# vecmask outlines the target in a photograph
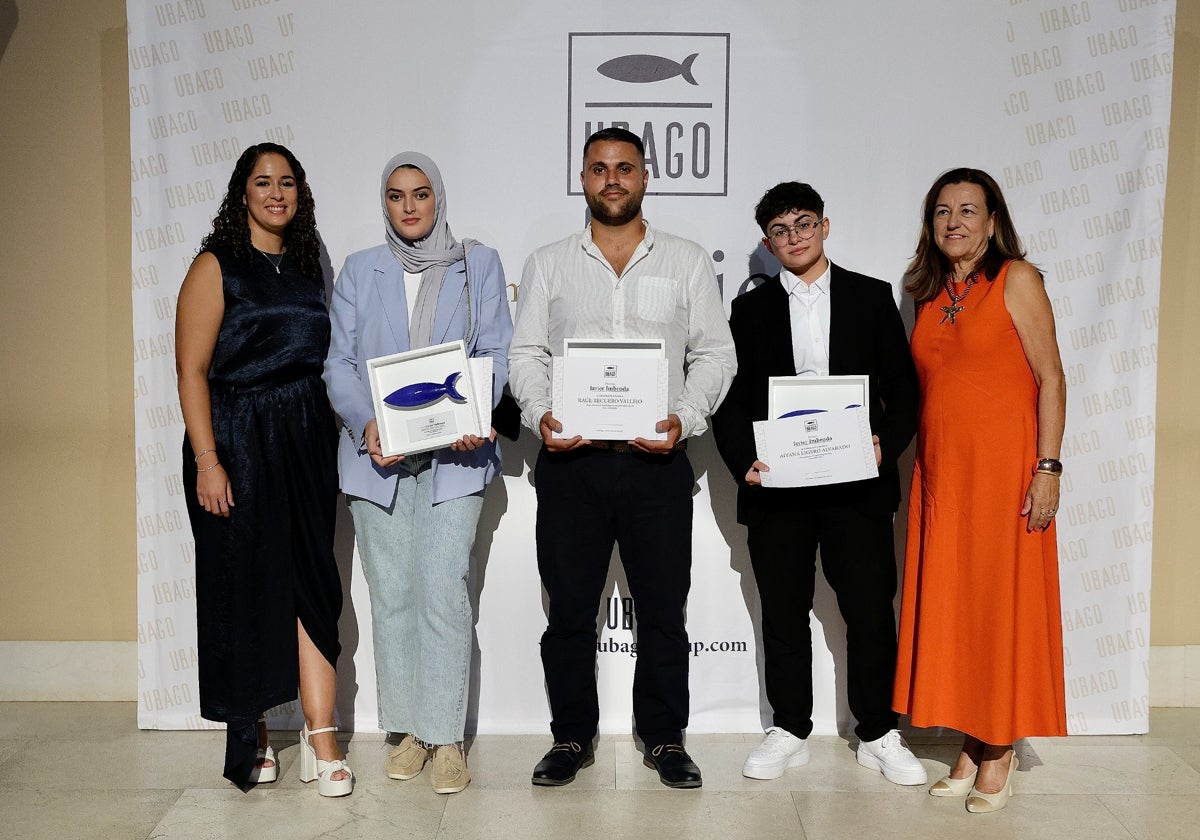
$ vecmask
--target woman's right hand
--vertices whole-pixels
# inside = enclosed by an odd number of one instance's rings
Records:
[[[200,503],[206,511],[212,514],[228,518],[234,503],[231,485],[222,465],[218,464],[212,468],[199,472],[197,476],[197,496]]]
[[[375,463],[381,467],[389,467],[403,460],[403,455],[385,456],[382,453],[380,438],[376,419],[372,418],[366,425],[363,437],[367,452]]]

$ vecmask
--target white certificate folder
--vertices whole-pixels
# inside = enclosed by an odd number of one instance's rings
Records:
[[[827,411],[869,406],[869,375],[839,375],[835,376],[796,376],[770,377],[768,381],[768,419],[775,420],[785,417]]]
[[[569,338],[564,340],[564,355],[552,358],[552,413],[564,428],[553,437],[566,440],[578,435],[588,440],[608,440],[627,441],[635,439],[664,440],[667,434],[654,431],[656,424],[667,417],[668,362],[663,341],[659,339],[591,339]]]
[[[759,477],[764,487],[794,487],[822,485],[867,479],[878,475],[871,435],[868,404],[869,376],[772,377],[769,382],[768,405],[769,420],[753,423],[758,458],[771,468]]]

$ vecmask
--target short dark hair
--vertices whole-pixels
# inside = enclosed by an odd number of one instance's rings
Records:
[[[612,141],[628,143],[635,147],[641,161],[645,161],[645,147],[641,138],[627,129],[614,126],[610,126],[596,131],[586,139],[583,149],[583,156],[585,160],[589,149],[594,142]]]
[[[755,208],[755,220],[765,235],[767,226],[773,219],[790,212],[812,211],[819,217],[824,217],[824,202],[815,189],[809,184],[792,181],[777,184],[766,191]]]

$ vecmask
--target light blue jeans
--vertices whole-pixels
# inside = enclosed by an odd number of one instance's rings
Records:
[[[359,497],[348,497],[371,603],[380,726],[388,732],[409,733],[429,745],[454,744],[464,739],[473,619],[468,593],[469,558],[483,501],[482,493],[432,505],[432,469],[425,469],[415,476],[402,473],[397,483],[397,491],[390,510]]]

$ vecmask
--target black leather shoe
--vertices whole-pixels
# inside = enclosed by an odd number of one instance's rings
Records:
[[[702,784],[701,771],[681,745],[675,744],[666,744],[647,749],[644,755],[644,765],[657,771],[661,782],[670,788],[699,788]]]
[[[584,745],[574,742],[555,743],[551,749],[535,767],[532,776],[532,784],[542,786],[562,786],[572,782],[581,768],[591,766],[594,762],[594,754],[592,744],[590,740]]]

